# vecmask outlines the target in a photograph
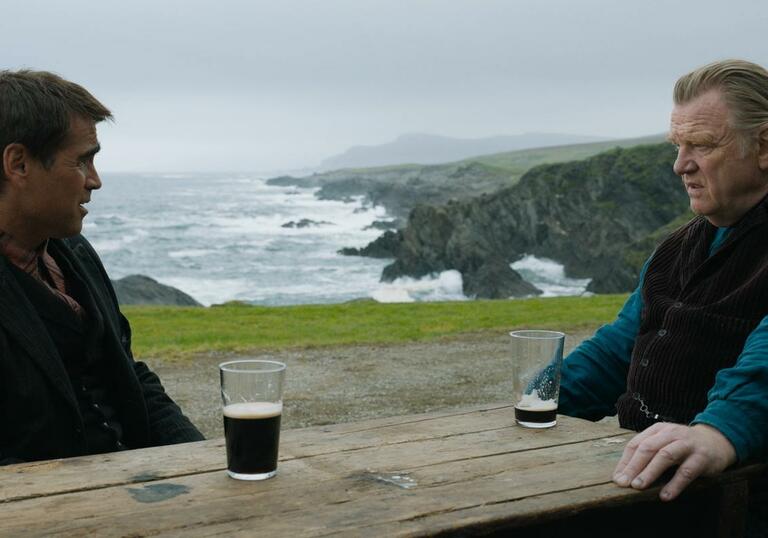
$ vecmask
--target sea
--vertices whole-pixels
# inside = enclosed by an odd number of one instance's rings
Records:
[[[368,297],[380,302],[400,302],[468,300],[462,293],[462,279],[458,271],[448,271],[419,279],[402,278],[390,283],[379,282],[382,270],[391,260],[339,255],[337,251],[344,247],[362,247],[379,236],[382,230],[367,228],[375,221],[391,219],[383,206],[370,206],[360,197],[346,202],[317,199],[314,188],[270,186],[260,174],[195,173],[191,174],[102,173],[103,188],[93,192],[83,231],[100,255],[112,279],[139,273],[183,291],[205,305],[236,301],[264,305],[339,303]],[[582,295],[589,281],[565,278],[561,264],[527,255],[512,265],[523,277],[544,291],[544,296]],[[304,218],[316,223],[305,227],[294,226]]]

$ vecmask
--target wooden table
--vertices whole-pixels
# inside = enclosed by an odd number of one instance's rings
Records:
[[[642,492],[619,488],[610,482],[611,473],[631,433],[613,426],[560,417],[557,428],[537,431],[514,426],[513,410],[504,404],[283,432],[278,477],[260,483],[231,480],[226,474],[223,439],[125,452],[0,467],[0,536],[67,535],[151,536],[162,535],[205,536],[469,536],[473,535],[526,536],[647,536],[649,526],[659,538],[662,523],[687,530],[677,536],[739,535],[748,484],[762,486],[763,466],[744,467],[696,484],[679,502],[660,503],[657,488]]]

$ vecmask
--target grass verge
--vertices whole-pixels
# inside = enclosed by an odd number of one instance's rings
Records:
[[[134,353],[137,357],[158,356],[183,356],[206,351],[240,352],[254,350],[334,346],[354,344],[379,344],[437,340],[466,333],[500,332],[521,328],[553,329],[566,332],[595,326],[613,320],[627,295],[598,295],[591,297],[567,297],[514,300],[395,304],[382,304],[371,301],[363,301],[329,305],[310,305],[267,307],[233,303],[207,308],[128,306],[121,308],[132,324]]]

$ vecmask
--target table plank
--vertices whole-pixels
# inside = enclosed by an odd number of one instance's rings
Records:
[[[278,478],[264,483],[235,482],[219,472],[183,476],[138,487],[119,486],[12,502],[3,507],[2,529],[12,534],[27,532],[31,534],[64,533],[68,535],[85,535],[109,528],[109,533],[209,535],[215,533],[251,535],[256,527],[266,535],[317,536],[347,531],[354,534],[368,522],[413,531],[413,527],[429,530],[436,516],[476,508],[482,504],[511,502],[558,491],[574,491],[610,482],[609,472],[630,435],[524,450],[516,447],[515,426],[499,433],[486,431],[447,438],[395,444],[355,451],[294,459],[282,464]],[[388,472],[408,473],[416,485],[405,489],[377,478]],[[148,502],[152,486],[178,495]],[[453,447],[435,450],[439,442],[453,443]],[[398,535],[402,532],[387,527],[383,535]],[[577,492],[561,502],[578,498]],[[528,437],[543,437],[524,430]],[[508,435],[508,440],[493,436]]]
[[[537,431],[525,430],[514,425],[512,408],[508,405],[488,405],[419,415],[370,420],[365,422],[289,430],[282,433],[280,463],[295,459],[362,450],[403,443],[408,444],[421,441],[438,440],[475,433],[510,430],[520,450],[622,434],[623,430],[612,424],[592,424],[568,417],[560,417],[558,427]],[[192,474],[222,470],[227,465],[223,439],[214,440],[100,455],[0,467],[0,503],[31,497],[167,479]],[[493,442],[493,435],[484,442]],[[46,475],[45,481],[40,480],[40,475]]]
[[[19,536],[148,536],[254,536],[399,536],[466,535],[472,529],[490,531],[553,521],[608,506],[642,503],[656,505],[657,488],[643,492],[619,488],[610,482],[610,474],[627,440],[634,435],[611,424],[596,424],[561,416],[555,429],[534,431],[515,426],[509,405],[495,405],[283,432],[279,477],[265,482],[253,483],[230,480],[224,472],[224,448],[221,440],[0,468],[0,535]],[[720,482],[736,484],[765,470],[765,466],[752,466],[695,484],[692,491]]]

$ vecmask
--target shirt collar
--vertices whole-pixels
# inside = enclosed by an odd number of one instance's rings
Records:
[[[22,270],[28,273],[33,273],[36,269],[38,260],[47,252],[48,239],[35,248],[30,249],[19,244],[11,234],[0,230],[0,253],[6,256],[10,262]]]

